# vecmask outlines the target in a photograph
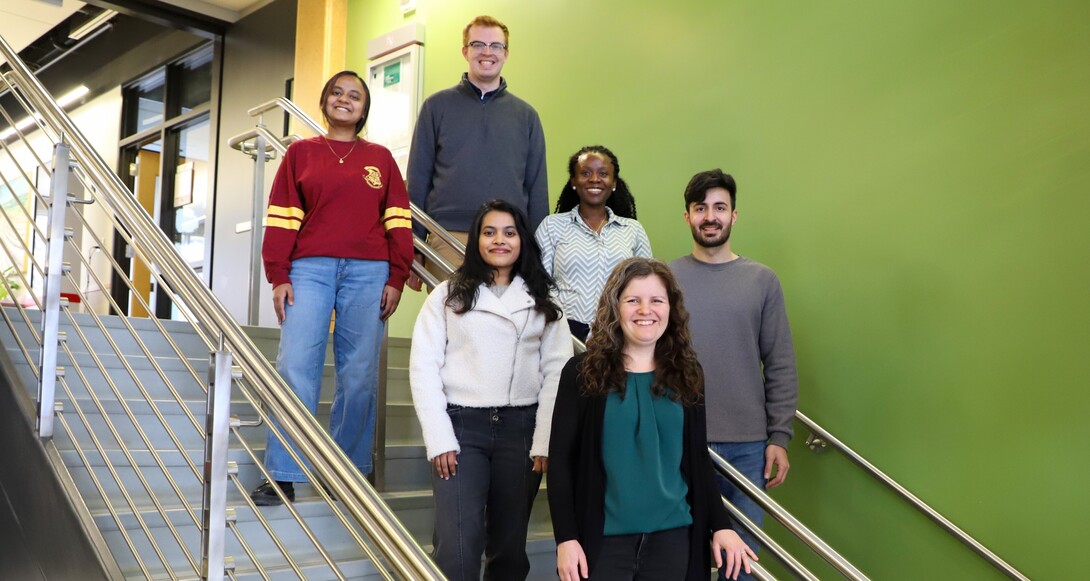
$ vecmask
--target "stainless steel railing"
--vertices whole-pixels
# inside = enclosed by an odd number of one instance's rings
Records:
[[[265,114],[274,111],[283,111],[318,135],[324,134],[322,128],[289,100],[279,98],[251,108],[249,114],[258,118],[256,128],[229,138],[228,145],[254,159],[252,198],[249,301],[248,318],[251,324],[257,324],[260,317],[260,301],[262,273],[261,252],[265,206],[267,198],[265,183],[266,165],[278,155],[283,156],[291,143],[302,138],[296,134],[281,138],[272,133],[265,124]],[[377,453],[374,459],[374,485],[379,490],[386,490],[386,409],[387,393],[386,368],[388,341],[384,337],[380,354],[380,377],[378,389],[378,405],[374,440]],[[464,245],[410,202],[412,215],[424,223],[431,232],[464,254]],[[454,271],[454,267],[423,240],[414,235],[414,248],[426,259],[439,266],[444,278]],[[415,260],[410,268],[430,288],[437,286],[442,280]]]
[[[286,386],[262,354],[178,254],[154,222],[2,38],[0,53],[13,67],[0,84],[12,94],[25,115],[35,120],[32,135],[19,129],[14,115],[0,107],[0,116],[16,131],[1,143],[0,180],[8,193],[23,192],[2,214],[0,244],[3,257],[18,268],[1,285],[10,293],[18,286],[28,290],[27,306],[0,310],[17,352],[36,379],[55,379],[58,404],[49,403],[47,393],[39,393],[39,431],[53,445],[69,446],[75,459],[67,469],[73,479],[84,473],[86,503],[102,510],[121,540],[110,545],[118,560],[128,550],[134,567],[147,577],[232,577],[231,558],[207,548],[198,556],[190,550],[192,536],[210,531],[210,511],[234,536],[249,565],[265,578],[286,567],[301,577],[318,564],[340,579],[347,576],[324,547],[327,540],[308,523],[331,515],[385,579],[441,579],[441,575],[379,497]],[[282,523],[274,523],[249,501],[248,488],[228,463],[213,473],[197,465],[185,440],[229,437],[234,449],[263,472],[260,449],[250,444],[242,421],[212,421],[194,405],[192,389],[204,400],[211,386],[222,388],[225,382],[233,385],[236,402],[267,422],[278,421],[282,441],[295,444],[314,469],[306,471],[312,482],[325,482],[339,501],[320,491],[325,508],[317,518],[287,505],[287,513],[318,556],[297,557],[299,542],[281,538]],[[134,259],[148,266],[149,275],[177,306],[206,352],[216,352],[232,359],[237,371],[209,382],[191,361],[192,351],[176,340],[180,328],[153,318],[137,326],[129,317],[104,317],[98,309],[122,311],[100,273],[57,221],[66,214],[74,217],[77,231],[103,249],[102,228],[115,230],[134,251]],[[246,537],[222,500],[227,493],[236,494],[283,558],[273,559]],[[61,298],[60,287],[72,271],[56,265],[57,250],[79,259],[77,267],[96,286],[106,304],[95,308],[84,284],[74,284],[71,304]],[[94,202],[95,219],[67,209],[68,171]],[[134,305],[153,312],[143,289],[133,288],[128,271],[107,252],[108,269],[122,276]],[[209,493],[217,508],[196,509],[189,489],[217,486],[210,478],[230,479],[231,489],[221,487]],[[38,226],[38,216],[28,206],[53,208],[49,233]],[[52,171],[52,196],[39,189],[37,176]],[[52,353],[65,368],[59,373],[38,353]],[[209,445],[209,454],[222,460],[223,448]],[[55,162],[46,164],[42,150],[54,151]],[[52,255],[48,263],[37,249],[46,247]],[[63,324],[78,342],[72,342],[60,329]],[[166,358],[151,343],[171,353]],[[48,334],[37,326],[44,318]]]
[[[709,447],[709,453],[716,469],[733,484],[758,503],[764,511],[776,518],[782,525],[847,578],[856,581],[864,581],[869,578],[787,511]]]
[[[733,519],[737,523],[771,553],[795,576],[806,581],[819,581],[818,577],[811,572],[797,559],[772,538],[761,527],[757,525],[736,506],[723,496],[722,501]]]
[[[854,462],[968,546],[975,552],[1012,579],[1027,580],[1025,576],[869,462],[801,412],[796,412],[796,418],[814,433],[807,442],[812,449],[831,445],[845,454]],[[230,139],[231,146],[257,159],[257,150],[283,154],[292,138],[277,138],[264,128],[264,114],[271,111],[283,110],[317,134],[323,134],[322,128],[287,99],[276,99],[249,109],[249,115],[259,117],[258,128]],[[414,204],[411,204],[413,219],[464,257],[465,246],[432,218]],[[767,547],[795,574],[804,579],[816,578],[796,559],[781,548],[760,529],[756,529],[755,535],[763,545]],[[440,270],[448,277],[454,270],[454,265],[442,257],[426,241],[414,236],[414,248],[429,261],[438,265]],[[429,287],[434,288],[441,280],[415,262],[412,269]],[[761,489],[753,487],[748,493],[762,505],[775,502]],[[255,188],[255,208],[263,208],[266,193]],[[824,543],[814,535],[811,539],[802,539],[805,543],[820,546]],[[585,345],[573,337],[576,354],[585,350]],[[846,568],[855,569],[841,557],[822,556],[827,559],[841,560]],[[850,575],[863,575],[857,571]],[[820,555],[823,551],[814,547]]]
[[[849,459],[929,518],[1011,579],[1029,581],[1026,576],[916,496],[818,424],[798,410],[795,417],[812,432],[806,442],[810,449],[815,451],[831,446],[845,455]]]

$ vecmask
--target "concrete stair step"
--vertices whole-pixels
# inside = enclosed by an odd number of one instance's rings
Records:
[[[142,353],[135,338],[120,317],[100,315],[101,329],[90,314],[75,313],[70,316],[62,312],[59,329],[66,333],[69,346],[74,352],[88,353],[87,342],[96,351],[104,353],[112,350],[103,333],[103,328],[125,355]],[[210,348],[188,322],[160,320],[162,326],[182,352],[190,356],[209,353]],[[127,322],[140,337],[149,350],[160,356],[178,356],[152,320],[139,318],[127,318]],[[27,309],[27,317],[35,329],[40,329],[41,311]],[[32,341],[32,332],[21,323],[18,328],[19,336],[25,341]],[[86,342],[73,329],[72,320],[78,324]],[[9,314],[14,314],[14,309],[8,308]],[[22,317],[15,315],[20,322]]]
[[[326,505],[315,499],[314,491],[299,485],[294,505],[327,553],[336,560],[343,574],[351,578],[366,578],[376,573],[338,519],[330,514]],[[174,571],[184,571],[188,566],[185,555],[158,512],[142,513],[149,530],[143,531],[131,513],[120,514],[120,520],[154,577],[165,572],[148,539],[148,535],[155,539]],[[307,573],[307,578],[325,578],[334,575],[284,506],[259,508],[270,527],[282,538],[295,538],[289,549],[292,557]],[[236,528],[267,572],[289,574],[292,570],[266,529],[248,507],[238,506]],[[432,517],[430,494],[419,492],[410,494],[388,494],[383,496],[416,541],[430,551]],[[543,493],[539,494],[528,540],[528,548],[534,572],[530,579],[551,579],[555,572],[555,547],[550,528],[538,525]],[[116,554],[128,552],[130,560],[119,564],[127,572],[138,573],[139,569],[112,516],[101,512],[96,517],[96,521]],[[166,512],[192,557],[198,556],[199,536],[192,528],[193,517],[181,509],[172,509]],[[233,533],[229,533],[226,553],[235,559],[237,573],[257,574],[257,570],[239,544]],[[200,506],[191,506],[194,515],[199,518]]]
[[[388,442],[411,443],[423,443],[421,428],[412,404],[388,403],[386,407],[386,436]]]
[[[177,519],[176,528],[182,545],[164,524],[144,531],[137,527],[135,518],[130,516],[122,519],[141,562],[148,568],[152,578],[167,578],[167,566],[174,575],[183,574],[192,579],[193,568],[189,560],[199,563],[200,536],[189,515],[179,511],[168,513],[172,521]],[[262,524],[245,510],[240,510],[239,519],[234,528],[237,534],[229,529],[226,540],[225,553],[233,557],[238,572],[259,575],[258,570],[238,540],[240,535],[263,568],[278,578],[297,578],[286,557]],[[307,515],[307,522],[318,542],[346,577],[354,579],[368,579],[376,574],[374,567],[366,558],[366,554],[350,537],[334,516]],[[327,579],[336,578],[331,568],[294,520],[271,518],[268,525],[282,540],[282,546],[308,579]],[[142,576],[137,560],[118,528],[104,529],[103,535],[118,559],[118,564],[126,575]],[[167,561],[166,567],[153,548],[150,535]],[[151,513],[147,518],[149,525],[158,514]]]
[[[63,351],[58,364],[68,366],[66,378],[74,399],[61,397],[72,434],[60,430],[54,440],[87,506],[128,578],[145,578],[121,531],[126,531],[152,578],[197,579],[185,554],[197,562],[200,538],[193,518],[200,518],[201,485],[198,473],[203,464],[205,392],[209,348],[190,324],[164,321],[169,340],[148,320],[129,319],[182,400],[177,402],[150,360],[119,318],[101,317],[106,332],[122,353],[120,357],[89,315],[75,316],[88,342],[83,342],[65,315],[62,319],[73,361]],[[424,545],[430,545],[434,518],[430,464],[426,461],[408,380],[409,338],[389,338],[387,360],[386,489],[382,496],[412,536]],[[252,563],[233,533],[229,533],[227,551],[235,560],[236,579],[297,579],[300,575],[290,566],[244,497],[262,478],[255,460],[263,457],[267,425],[240,429],[253,457],[234,440],[228,458],[237,464],[240,487],[229,486],[228,505],[236,508],[236,528],[263,564],[263,572]],[[299,484],[294,506],[348,579],[381,579],[337,518],[309,484]],[[285,507],[265,507],[258,509],[291,552],[305,579],[335,579],[334,571],[324,563]],[[530,523],[531,579],[555,579],[555,545],[552,538],[544,486],[537,496]],[[335,385],[332,344],[328,344],[318,414],[319,422],[326,426]],[[32,395],[37,385],[30,367],[7,330],[0,328],[0,339]],[[261,353],[274,361],[279,343],[279,329],[246,328]],[[244,420],[256,419],[256,412],[239,392],[234,393],[231,412]],[[145,533],[106,465],[112,466],[149,530]],[[146,534],[151,534],[166,556],[171,573],[159,561]],[[17,332],[36,360],[38,348],[30,343],[32,332],[25,328]],[[95,396],[122,440],[119,445],[91,396]],[[121,447],[125,447],[152,491],[145,490]],[[130,366],[151,396],[147,401],[124,366]],[[179,450],[154,412],[158,411],[181,444]],[[100,441],[106,455],[92,450],[91,432]],[[75,413],[77,405],[86,414],[91,433]],[[173,538],[168,522],[177,528],[185,549]],[[72,440],[78,442],[90,466],[84,466]],[[107,501],[95,489],[92,472],[105,490]],[[141,439],[135,425],[145,431],[155,453]],[[83,368],[90,391],[73,368],[74,364]],[[102,361],[106,371],[96,370],[93,353]],[[123,401],[111,391],[107,377],[115,383]],[[185,354],[185,361],[178,358],[171,341]],[[152,496],[163,506],[164,514],[157,513]],[[126,406],[133,412],[136,424],[125,415]],[[181,491],[182,499],[172,488],[171,479]],[[156,455],[167,469],[156,467]],[[35,325],[40,313],[31,314]]]

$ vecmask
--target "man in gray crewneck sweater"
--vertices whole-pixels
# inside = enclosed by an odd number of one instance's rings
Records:
[[[548,213],[548,196],[544,134],[538,114],[529,104],[509,92],[501,72],[508,55],[509,28],[491,16],[478,16],[464,28],[462,53],[469,67],[459,84],[431,95],[423,103],[414,132],[408,167],[408,189],[411,201],[462,240],[479,206],[494,199],[503,199],[526,211],[533,232]],[[438,243],[432,243],[448,258],[452,257],[443,244]],[[422,238],[427,231],[418,224],[413,229]]]
[[[694,252],[669,264],[682,288],[694,343],[704,374],[709,445],[758,486],[772,488],[783,483],[789,468],[786,446],[793,434],[792,421],[797,405],[798,384],[793,344],[780,283],[775,273],[766,266],[731,252],[730,232],[737,219],[735,180],[718,169],[696,173],[685,190],[686,218],[694,240]],[[721,477],[720,485],[724,495],[758,525],[763,524],[763,509]],[[753,538],[736,527],[747,544],[756,552],[758,547]],[[744,573],[738,578],[752,578]]]

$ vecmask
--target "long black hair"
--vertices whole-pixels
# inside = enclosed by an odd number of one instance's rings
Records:
[[[579,158],[588,153],[594,153],[608,157],[613,165],[616,188],[606,201],[606,205],[618,216],[633,219],[637,218],[636,206],[634,198],[626,183],[620,176],[620,166],[616,155],[603,145],[590,145],[580,149],[569,158],[568,168],[569,180],[564,184],[553,213],[566,212],[579,205],[579,197],[571,183],[575,177]]]
[[[486,203],[479,208],[470,227],[464,263],[449,277],[449,290],[445,305],[458,314],[464,314],[474,307],[481,284],[492,284],[495,274],[495,268],[485,262],[480,253],[479,239],[485,215],[494,210],[512,215],[520,240],[520,251],[511,272],[521,276],[535,302],[535,309],[546,317],[547,322],[560,320],[561,310],[550,298],[550,292],[555,289],[555,283],[542,266],[540,250],[528,225],[528,221],[524,212],[508,202],[496,199]]]

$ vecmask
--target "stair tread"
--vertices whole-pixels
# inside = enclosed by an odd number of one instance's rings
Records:
[[[181,359],[149,319],[128,319],[151,353],[146,353],[118,317],[100,317],[104,328],[121,352],[120,356],[88,314],[74,316],[89,341],[85,345],[66,317],[61,317],[72,357],[62,351],[58,364],[70,366],[65,381],[74,398],[60,398],[64,405],[63,417],[73,433],[58,433],[52,441],[83,497],[82,502],[100,528],[125,575],[142,576],[118,529],[118,521],[140,547],[140,552],[154,578],[195,578],[184,552],[196,555],[202,499],[199,471],[203,469],[204,443],[203,428],[209,348],[188,322],[161,321],[184,355]],[[434,507],[429,466],[408,387],[408,352],[412,340],[390,337],[387,374],[385,457],[389,490],[379,495],[420,543],[430,541]],[[347,578],[371,579],[379,576],[314,488],[305,484],[297,487],[295,509],[323,540]],[[280,556],[244,497],[250,492],[229,484],[228,505],[236,510],[236,526],[266,562],[266,573],[273,578],[298,577]],[[287,531],[285,541],[308,579],[336,578],[308,544],[286,507],[263,507],[256,509],[277,532]],[[262,478],[253,458],[263,458],[265,425],[240,430],[254,456],[250,456],[233,435],[228,459],[236,463],[240,482],[255,484]],[[528,545],[529,552],[549,560],[555,548],[548,525],[547,496],[544,485],[536,498]],[[99,415],[97,397],[128,452],[141,470],[155,465],[153,455],[129,418],[122,416],[128,406],[168,473],[156,468],[142,472],[152,492],[145,491],[120,446]],[[3,344],[28,392],[35,393],[31,365],[12,341]],[[264,355],[275,358],[279,328],[246,328]],[[332,348],[327,350],[319,422],[327,422],[333,384]],[[261,576],[231,535],[237,577],[251,579]],[[231,405],[232,413],[245,421],[258,415],[243,395],[235,390]],[[164,546],[172,572],[169,576],[151,549],[147,534]],[[87,417],[106,456],[95,449],[76,411],[77,406]],[[106,464],[118,474],[132,500],[132,507],[123,498]],[[93,365],[97,356],[106,371],[87,368],[82,379],[71,365]],[[102,498],[87,471],[93,469],[109,500]],[[162,416],[182,447],[175,447],[158,417]],[[167,522],[182,534],[185,549],[178,547]],[[77,441],[91,465],[85,468],[72,440]],[[138,377],[150,398],[137,389],[130,368]],[[178,398],[167,389],[159,370],[175,388]],[[137,515],[146,523],[148,534],[140,532]],[[119,402],[104,373],[115,385],[123,401]],[[31,338],[25,328],[18,333],[23,342]],[[181,491],[181,499],[170,486],[172,478]],[[164,511],[160,515],[151,493]],[[37,325],[39,312],[30,316]],[[33,353],[38,347],[25,343]],[[60,385],[57,394],[67,395]]]

